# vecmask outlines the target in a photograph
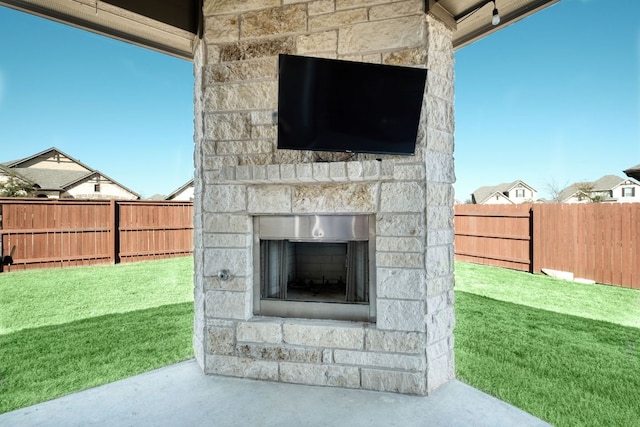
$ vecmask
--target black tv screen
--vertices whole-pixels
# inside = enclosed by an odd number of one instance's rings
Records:
[[[283,149],[414,155],[427,72],[427,69],[287,55],[281,54],[279,58],[278,107],[278,148]]]

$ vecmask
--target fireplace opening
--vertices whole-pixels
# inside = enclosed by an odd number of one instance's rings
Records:
[[[310,318],[323,318],[372,321],[375,317],[372,301],[375,294],[373,283],[373,251],[372,224],[368,215],[344,216],[315,216],[257,217],[254,221],[255,230],[254,243],[254,310],[255,314]]]

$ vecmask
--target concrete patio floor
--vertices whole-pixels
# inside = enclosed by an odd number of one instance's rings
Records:
[[[416,426],[520,426],[518,427],[550,425],[516,408],[458,381],[453,381],[427,397],[409,396],[390,393],[266,382],[204,375],[195,361],[191,360],[36,405],[0,415],[0,426],[264,426],[346,426],[350,427],[393,426],[409,427]]]

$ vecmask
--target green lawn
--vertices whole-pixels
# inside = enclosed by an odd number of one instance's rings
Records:
[[[458,378],[558,426],[604,425],[611,426],[640,425],[640,407],[638,396],[640,385],[640,291],[597,285],[579,285],[542,276],[465,263],[456,263],[456,366]],[[193,293],[192,289],[193,259],[186,258],[110,266],[56,269],[0,274],[0,413],[26,406],[187,359],[192,357]]]
[[[557,426],[625,426],[640,425],[640,404],[638,398],[640,387],[640,295],[640,291],[597,285],[581,285],[537,275],[465,263],[456,263],[456,369],[458,378],[481,390],[500,398]]]
[[[193,357],[191,338],[193,315],[193,258],[187,257],[120,265],[39,270],[0,274],[0,413],[44,401],[90,387],[113,381]]]

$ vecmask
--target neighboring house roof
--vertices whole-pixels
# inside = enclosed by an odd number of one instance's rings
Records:
[[[95,174],[94,172],[74,171],[34,168],[13,168],[12,170],[18,175],[38,184],[41,189],[50,190],[64,190],[69,186],[81,179]]]
[[[636,165],[623,171],[628,177],[635,179],[639,181],[640,181],[640,164]]]
[[[10,168],[18,168],[25,163],[29,161],[48,154],[52,153],[56,153],[62,155],[66,157],[75,163],[81,166],[89,171],[94,171],[94,169],[84,164],[80,161],[67,154],[60,150],[55,147],[51,147],[51,148],[27,157],[3,163],[6,166]]]
[[[497,192],[503,197],[508,199],[504,194],[508,192],[519,185],[524,186],[533,191],[537,191],[535,189],[524,182],[520,180],[518,180],[511,182],[507,183],[503,183],[493,186],[484,186],[479,188],[472,193],[472,201],[477,204],[482,204],[489,199],[495,196]]]
[[[573,197],[577,197],[579,192],[586,187],[591,187],[589,192],[594,193],[609,191],[629,180],[615,175],[606,175],[595,181],[591,182],[587,181],[574,183],[562,190],[559,194],[560,201],[565,201]]]
[[[102,177],[135,196],[140,199],[139,194],[97,170],[90,167],[55,147],[51,148],[27,157],[2,163],[3,168],[12,172],[18,176],[36,185],[43,190],[65,191],[79,183],[95,176]],[[72,170],[30,167],[24,167],[32,160],[42,157],[51,156],[58,154],[63,156],[86,170]]]
[[[192,179],[186,183],[182,186],[177,189],[166,197],[165,200],[172,200],[179,194],[189,187],[194,185],[194,180]]]

